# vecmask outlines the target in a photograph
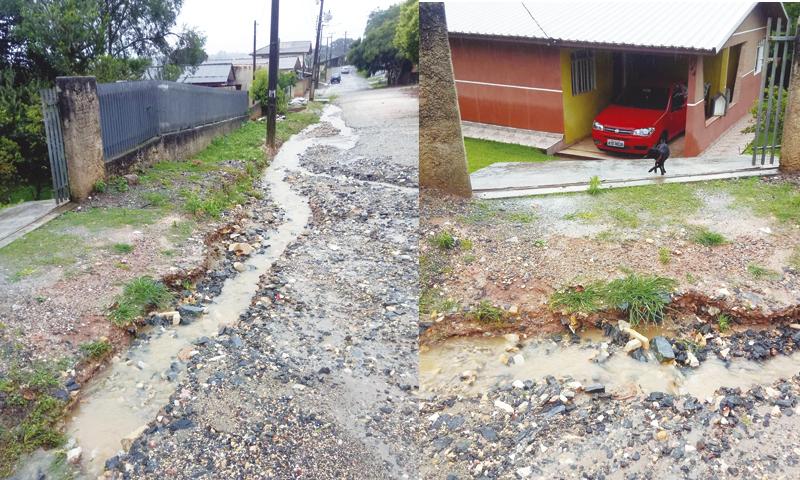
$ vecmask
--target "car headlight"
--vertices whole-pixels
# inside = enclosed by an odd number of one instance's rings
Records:
[[[597,130],[602,131],[604,130],[604,126],[598,122],[594,120],[593,125],[593,129]]]
[[[638,136],[645,137],[649,136],[653,133],[655,129],[651,127],[652,128],[648,128],[636,129],[633,131],[633,135]]]

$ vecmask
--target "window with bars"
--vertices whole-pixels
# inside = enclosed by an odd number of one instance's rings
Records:
[[[595,56],[593,51],[589,50],[576,51],[571,53],[571,62],[572,94],[574,96],[593,91],[596,87],[596,79]]]

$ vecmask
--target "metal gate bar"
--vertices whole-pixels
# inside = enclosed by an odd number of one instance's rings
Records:
[[[769,164],[774,166],[776,153],[776,149],[780,148],[779,131],[782,127],[781,116],[783,112],[784,83],[786,78],[787,63],[791,66],[794,53],[789,44],[794,42],[796,35],[793,31],[793,25],[797,26],[800,22],[789,19],[783,31],[783,19],[779,17],[773,32],[773,23],[770,17],[767,22],[767,31],[764,40],[764,48],[762,52],[762,69],[756,116],[755,135],[752,145],[752,166],[757,165],[759,153],[761,166],[766,164],[767,152],[769,148]],[[780,77],[776,86],[779,54],[780,56]],[[777,86],[777,101],[773,111],[774,95],[774,90]],[[769,83],[766,82],[769,75]]]
[[[49,159],[52,177],[54,198],[58,206],[69,201],[69,186],[68,175],[61,128],[57,94],[55,88],[39,90],[42,101],[43,115]]]

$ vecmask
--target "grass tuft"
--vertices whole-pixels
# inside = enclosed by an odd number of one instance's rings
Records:
[[[602,192],[600,186],[601,182],[600,177],[596,175],[590,178],[589,184],[587,192],[591,195],[597,195]]]
[[[660,247],[658,251],[658,254],[660,263],[666,265],[670,263],[671,259],[671,254],[670,250],[666,247]]]
[[[132,324],[136,319],[147,313],[147,308],[166,308],[173,299],[173,295],[169,292],[164,284],[144,275],[133,280],[126,285],[121,295],[116,298],[115,305],[110,312],[109,317],[114,324],[120,327],[125,327]]]
[[[494,306],[487,300],[482,300],[470,313],[469,317],[482,323],[497,323],[501,321],[504,313],[502,309]]]
[[[674,280],[664,277],[645,275],[630,274],[625,277],[613,280],[605,286],[603,295],[607,305],[618,308],[628,312],[630,323],[635,326],[642,322],[658,323],[663,318],[664,308],[669,302],[669,294],[674,291],[677,284]]]
[[[718,325],[720,333],[721,332],[725,332],[729,330],[731,321],[729,317],[726,314],[722,313],[718,315],[717,320]]]
[[[710,230],[706,228],[699,228],[692,237],[692,240],[696,243],[709,247],[718,246],[727,243],[726,238],[721,234]]]
[[[88,342],[80,345],[80,350],[86,355],[90,358],[95,359],[99,359],[104,357],[112,351],[112,346],[109,341],[105,340],[95,340],[97,341]]]
[[[555,292],[551,296],[549,300],[549,305],[552,310],[559,310],[568,313],[592,313],[600,310],[603,305],[603,297],[602,292],[603,284],[599,282],[595,282],[584,286],[569,287]]]
[[[757,264],[752,263],[747,265],[747,271],[754,279],[759,280],[764,279],[773,280],[777,280],[781,278],[780,273]]]
[[[134,248],[134,246],[130,244],[124,243],[115,243],[112,247],[112,248],[115,253],[122,254],[127,254],[133,252]]]
[[[440,249],[445,250],[449,250],[453,249],[456,245],[456,241],[454,237],[451,232],[445,230],[438,233],[434,235],[430,238],[430,242],[434,245]]]

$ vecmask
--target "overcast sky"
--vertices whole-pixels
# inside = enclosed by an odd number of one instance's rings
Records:
[[[185,0],[177,22],[178,27],[184,25],[198,27],[207,37],[206,52],[213,55],[221,51],[236,53],[250,52],[252,48],[252,34],[253,20],[258,21],[257,44],[259,48],[269,43],[269,16],[271,0]],[[325,0],[324,11],[332,13],[332,19],[328,28],[323,30],[323,45],[328,34],[332,34],[336,38],[343,37],[346,31],[348,39],[362,36],[369,13],[376,9],[385,8],[402,0]],[[282,41],[302,40],[315,41],[315,20],[319,10],[319,3],[315,0],[282,0],[280,5],[279,20],[279,36]]]

